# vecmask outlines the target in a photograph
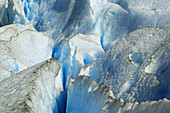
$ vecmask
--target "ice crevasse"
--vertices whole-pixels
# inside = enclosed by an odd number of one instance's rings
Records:
[[[170,58],[170,1],[168,0],[77,0],[0,0],[0,113],[101,113],[139,113],[143,112],[148,113],[168,113],[170,104]]]

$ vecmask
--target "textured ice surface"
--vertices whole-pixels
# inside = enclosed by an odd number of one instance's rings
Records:
[[[0,28],[0,52],[1,50],[0,59],[0,65],[9,71],[20,71],[28,67],[41,62],[48,59],[52,57],[52,51],[54,44],[52,39],[47,36],[43,35],[43,34],[36,31],[31,25],[27,25],[13,24],[14,25],[10,25]]]
[[[16,24],[10,24],[12,25],[8,25],[0,28],[0,40],[3,41],[10,41],[11,39],[9,38],[16,36],[21,32],[27,30],[29,30],[36,31],[34,27],[30,24],[26,25]]]
[[[98,35],[95,41],[100,43],[104,50],[107,50],[127,33],[128,33],[137,29],[149,26],[152,27],[157,28],[168,26],[170,25],[170,10],[168,6],[170,5],[169,0],[159,1],[161,0],[136,0],[138,1],[130,0],[59,0],[55,1],[51,0],[22,0],[24,4],[24,9],[26,16],[35,27],[39,31],[43,31],[54,39],[58,42],[65,38],[69,38],[72,37],[78,33],[85,34],[90,34],[92,33]]]
[[[170,108],[169,109],[170,101],[166,99],[157,101],[151,101],[140,103],[140,104],[136,102],[134,103],[127,102],[123,102],[122,99],[116,100],[108,87],[103,84],[98,84],[89,77],[85,76],[78,76],[75,80],[71,82],[68,92],[67,107],[66,113],[80,113],[100,113],[98,112],[105,113],[140,113],[138,112],[147,113],[165,113],[169,112]]]
[[[55,89],[55,77],[59,71],[60,67],[59,62],[55,59],[51,59],[41,63],[28,68],[25,70],[16,74],[17,75],[13,75],[7,79],[3,80],[5,81],[0,82],[0,113],[51,113],[53,112],[53,108],[56,100],[55,99],[56,94]]]
[[[99,85],[89,77],[85,76],[78,76],[70,85],[68,92],[67,105],[66,113],[75,113],[79,112],[84,113],[99,113],[106,103],[110,100],[111,96],[113,97],[111,90],[106,86],[102,84]]]
[[[62,70],[61,76],[64,76],[63,79],[66,89],[67,89],[69,81],[70,78],[75,79],[78,75],[80,71],[80,69],[98,58],[103,55],[104,51],[100,45],[96,42],[95,41],[96,35],[90,34],[92,35],[88,35],[78,34],[73,37],[68,39],[65,39],[58,44],[56,44],[53,53],[53,58],[57,58],[61,64]]]
[[[138,104],[137,102],[133,103],[125,102],[120,101],[122,100],[113,100],[115,99],[111,100],[111,102],[108,102],[103,108],[101,112],[102,113],[119,113],[117,112],[122,113],[165,113],[169,112],[169,109],[170,101],[166,99],[161,100],[157,101],[149,101]]]
[[[26,17],[25,14],[24,10],[24,6],[21,0],[1,0],[0,3],[0,26],[2,26],[14,23],[26,24],[30,23]]]
[[[53,53],[53,57],[54,57],[58,58],[61,63],[64,62],[64,61],[68,55],[70,58],[68,59],[74,58],[83,66],[84,66],[97,58],[99,58],[104,52],[104,51],[101,46],[95,41],[96,35],[90,34],[92,35],[88,35],[78,34],[73,37],[68,39],[63,40],[61,43],[57,44]]]
[[[170,61],[169,58],[170,28],[168,27],[165,28],[161,29],[146,28],[135,31],[127,35],[119,41],[100,58],[95,61],[91,64],[90,64],[85,68],[81,70],[80,74],[86,74],[99,83],[104,83],[111,88],[116,98],[123,98],[124,100],[133,102],[136,100],[139,102],[150,100],[157,100],[161,99],[165,97],[169,99],[170,95],[169,89],[170,89],[169,83],[170,85],[169,76],[170,72],[169,65]]]

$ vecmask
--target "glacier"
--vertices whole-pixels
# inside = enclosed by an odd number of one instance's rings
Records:
[[[170,0],[77,0],[0,0],[0,113],[91,113],[137,113],[141,112],[150,113],[168,113],[170,109],[170,64],[170,52]]]

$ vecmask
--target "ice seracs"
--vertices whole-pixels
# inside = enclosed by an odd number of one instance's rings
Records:
[[[121,99],[117,100],[113,99],[104,106],[101,112],[102,113],[137,113],[141,112],[150,113],[166,113],[170,111],[168,110],[170,110],[168,106],[170,105],[170,101],[165,98],[165,99],[157,101],[149,101],[141,103],[140,104],[136,102],[132,103],[128,102],[123,102]]]
[[[168,54],[169,48],[169,35],[170,31],[169,27],[165,27],[167,28],[160,29],[146,28],[135,31],[127,35],[119,41],[101,57],[93,62],[83,69],[81,69],[80,75],[84,74],[90,77],[98,83],[103,83],[111,88],[116,98],[121,98],[127,101],[133,102],[136,101],[140,102],[144,102],[148,100],[157,100],[162,99],[165,97],[169,99],[169,82],[168,78],[169,72],[169,52]],[[157,59],[155,67],[151,65],[153,61],[153,59]],[[152,67],[155,70],[151,70]]]
[[[0,7],[0,26],[2,26],[15,23],[25,24],[29,24],[30,23],[26,17],[25,14],[24,9],[23,5],[24,6],[21,0],[1,0]]]
[[[0,76],[0,82],[5,79],[11,76],[11,72],[5,69],[1,66],[0,67],[0,73],[1,71]]]
[[[79,112],[84,113],[99,113],[107,102],[108,100],[109,102],[110,98],[115,97],[112,94],[112,93],[108,87],[102,84],[98,84],[89,77],[85,76],[79,76],[72,82],[71,83],[68,91],[67,106],[66,112],[69,113],[75,113]]]
[[[89,77],[80,75],[76,79],[71,81],[68,91],[67,106],[66,113],[75,113],[79,112],[84,113],[100,113],[98,112],[105,113],[137,113],[141,112],[150,113],[158,113],[163,112],[161,113],[166,113],[170,110],[169,105],[170,105],[170,101],[165,98],[165,99],[157,101],[149,101],[140,103],[140,104],[137,102],[132,103],[128,102],[124,102],[123,99],[115,99],[109,87],[108,87],[103,84],[98,84]]]
[[[51,38],[47,36],[42,33],[37,32],[31,25],[23,25],[17,24],[14,24],[10,25],[3,27],[0,28],[0,66],[5,69],[2,69],[11,72],[17,72],[22,71],[22,70],[41,62],[46,60],[52,57],[52,53],[54,44],[54,42]],[[4,76],[7,74],[3,75]]]
[[[151,1],[146,0],[142,1],[138,0],[137,1],[129,0],[122,0],[124,1],[116,0],[84,0],[80,1],[76,0],[65,0],[61,1],[61,0],[56,1],[48,0],[40,1],[42,0],[29,0],[31,1],[23,0],[12,0],[8,1],[4,0],[1,3],[0,8],[2,8],[0,18],[1,26],[8,24],[16,23],[27,24],[31,22],[38,31],[41,31],[48,35],[54,39],[58,42],[66,38],[70,38],[79,33],[86,35],[93,34],[97,34],[96,41],[100,42],[101,45],[105,51],[106,51],[126,34],[140,28],[148,27],[148,26],[152,27],[157,28],[165,27],[170,25],[169,17],[170,11],[169,7],[170,1],[166,0],[163,2],[159,1],[161,0]]]
[[[98,44],[95,40],[97,36],[93,34],[89,35],[78,34],[73,37],[68,39],[63,40],[61,43],[55,45],[57,46],[54,48],[53,57],[57,57],[62,64],[66,58],[65,57],[69,56],[70,61],[72,59],[70,58],[75,58],[83,67],[94,60],[100,57],[104,52],[103,48]]]
[[[75,59],[83,66],[88,65],[86,64],[90,63],[97,58],[99,58],[104,52],[104,51],[100,45],[101,44],[99,44],[95,41],[97,36],[92,34],[90,35],[77,34],[76,36],[75,36],[69,40],[69,44],[71,51],[71,56],[75,56]]]
[[[56,98],[55,81],[56,76],[60,70],[60,66],[59,62],[55,59],[50,59],[46,61],[45,61],[33,66],[26,69],[0,82],[1,87],[0,88],[0,112],[3,113],[53,113],[53,111],[56,111],[55,113],[57,113],[57,107],[55,98]]]
[[[98,35],[95,39],[97,43],[99,42],[103,49],[106,51],[119,40],[128,33],[140,28],[149,27],[159,28],[169,26],[170,24],[170,10],[168,7],[170,3],[168,0],[162,2],[159,0],[153,1],[143,0],[145,1],[136,0],[138,1],[128,0],[84,0],[80,1],[76,0],[62,0],[64,1],[58,0],[59,1],[46,0],[37,2],[36,0],[29,1],[23,0],[25,14],[28,19],[34,26],[38,31],[41,31],[48,35],[54,39],[58,42],[66,38],[70,38],[74,36],[78,33],[84,34],[85,35],[94,34]]]
[[[86,66],[88,64],[92,62],[101,56],[105,53],[102,47],[96,41],[95,43],[96,35],[92,34],[88,35],[78,34],[73,37],[62,40],[61,42],[56,44],[53,53],[53,58],[57,58],[62,65],[60,66],[62,67],[63,81],[65,81],[64,84],[66,85],[66,89],[67,89],[69,81],[70,78],[75,79],[78,75],[80,71],[81,68]]]

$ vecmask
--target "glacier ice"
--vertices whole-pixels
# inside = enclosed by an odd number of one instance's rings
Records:
[[[36,31],[33,26],[29,24],[27,25],[16,24],[12,24],[0,28],[0,72],[1,70],[0,77],[0,81],[7,78],[13,74],[11,73],[16,73],[21,71],[29,67],[46,60],[50,58],[52,58],[52,53],[54,45],[54,41],[49,37],[43,34]]]
[[[105,86],[102,84],[99,85],[89,77],[85,76],[79,76],[73,81],[72,81],[68,90],[67,108],[66,111],[68,113],[75,113],[79,112],[84,113],[99,113],[107,102],[108,101],[110,100],[111,96],[113,96],[112,93],[107,86]]]
[[[16,24],[11,24],[13,25],[8,25],[0,28],[0,40],[6,41],[10,41],[10,38],[14,36],[16,36],[21,32],[26,30],[30,30],[35,31],[35,28],[30,24],[26,25]]]
[[[60,70],[60,66],[59,62],[55,59],[50,59],[48,60],[28,68],[6,79],[0,83],[0,112],[3,113],[53,113],[53,108],[55,101],[56,92],[55,91],[55,77],[59,71]]]
[[[153,113],[165,113],[169,112],[170,87],[169,68],[170,56],[169,52],[170,30],[170,0],[0,0],[0,91],[0,113],[12,112],[47,113],[76,113],[80,112],[105,113],[136,113],[140,112]]]
[[[63,63],[68,55],[70,58],[68,59],[74,58],[75,56],[75,58],[83,67],[89,63],[97,58],[99,58],[104,52],[104,51],[100,45],[101,44],[96,43],[95,40],[96,35],[91,34],[89,35],[78,34],[68,39],[62,40],[62,42],[56,45],[55,46],[53,53],[53,57],[57,57],[55,58],[59,59],[60,63]],[[82,43],[79,43],[80,42]]]
[[[69,88],[68,87],[69,81],[70,78],[75,79],[78,75],[80,71],[81,68],[86,66],[86,65],[90,63],[94,60],[98,58],[103,55],[104,51],[101,46],[97,43],[95,41],[95,36],[97,35],[90,34],[92,35],[88,35],[78,34],[73,37],[66,39],[65,39],[55,46],[53,53],[53,58],[57,58],[59,61],[61,65],[63,74],[62,76],[64,76],[63,79],[63,80],[65,84],[65,89]],[[80,42],[82,43],[79,43]]]
[[[30,23],[26,17],[25,14],[23,7],[24,9],[24,6],[21,0],[1,0],[0,7],[0,26],[2,26],[15,23],[26,24]]]
[[[28,0],[23,0],[24,5],[24,9],[26,16],[35,27],[39,31],[45,32],[47,34],[58,42],[65,38],[69,38],[72,37],[78,33],[85,34],[91,34],[89,33],[97,34],[96,40],[100,43],[104,50],[107,50],[127,33],[131,32],[137,29],[149,26],[156,28],[164,27],[170,25],[170,21],[169,9],[168,7],[170,3],[169,0],[162,2],[159,0],[152,1],[148,0],[143,1],[139,0],[138,1],[128,0],[70,0],[60,0],[54,1],[50,0],[32,0],[26,1]]]
[[[0,46],[1,50],[0,62],[1,66],[5,68],[9,71],[21,71],[26,68],[30,66],[34,65],[50,58],[51,58],[54,44],[53,40],[47,36],[42,34],[42,33],[37,32],[34,28],[29,25],[25,26],[26,25],[14,24],[12,25],[10,25],[0,28],[0,33],[1,31],[0,38]]]
[[[116,98],[122,98],[127,101],[133,102],[136,100],[139,102],[150,100],[158,100],[165,97],[169,99],[169,83],[170,85],[169,78],[169,61],[168,57],[169,47],[170,27],[165,27],[167,28],[160,29],[146,28],[135,31],[127,35],[115,44],[112,48],[107,51],[107,53],[83,69],[81,70],[80,74],[84,74],[88,76],[92,77],[93,80],[97,81],[97,83],[104,83],[111,88]],[[152,67],[155,69],[154,73],[148,73],[148,68],[150,68],[153,61],[153,59],[158,59],[155,65],[157,67]]]
[[[140,104],[137,102],[132,103],[128,102],[123,102],[123,100],[122,99],[116,100],[114,97],[114,96],[109,88],[103,84],[98,84],[93,80],[89,77],[80,75],[74,80],[70,83],[70,86],[68,91],[67,108],[66,112],[69,113],[79,113],[77,112],[84,113],[100,113],[98,112],[105,113],[137,113],[141,112],[150,113],[165,113],[169,112],[170,108],[169,109],[170,101],[166,99],[165,99],[157,101],[149,101],[141,103]]]

